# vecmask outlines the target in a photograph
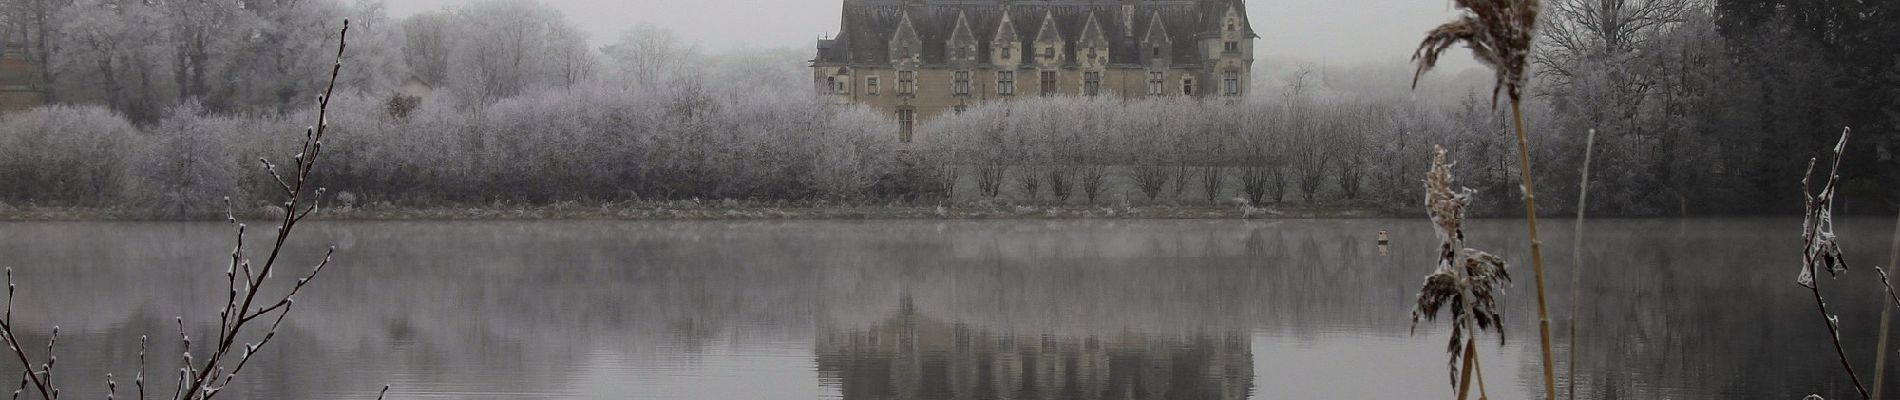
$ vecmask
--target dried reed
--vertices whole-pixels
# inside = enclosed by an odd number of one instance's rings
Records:
[[[184,351],[173,400],[210,400],[231,383],[260,349],[272,340],[294,304],[294,297],[331,262],[334,247],[285,293],[260,299],[259,295],[277,267],[279,258],[295,227],[318,209],[319,200],[326,191],[322,188],[311,189],[311,176],[323,151],[323,140],[329,128],[327,117],[336,82],[341,70],[348,29],[347,19],[339,33],[339,43],[329,82],[318,102],[318,122],[307,130],[288,177],[280,173],[276,165],[262,158],[263,168],[278,185],[286,199],[283,213],[267,258],[259,266],[246,256],[244,237],[245,227],[227,210],[227,220],[235,226],[236,240],[226,272],[227,297],[219,312],[219,335],[212,341],[207,357],[197,361],[192,350],[193,343],[182,316],[176,319]],[[15,392],[16,399],[29,385],[44,399],[55,399],[61,394],[53,374],[57,359],[54,354],[60,328],[53,327],[46,349],[46,360],[35,369],[13,329],[11,308],[15,288],[9,267],[6,271],[7,302],[4,316],[0,316],[0,334],[26,372],[22,376],[21,389]],[[140,338],[139,370],[134,382],[140,399],[146,398],[145,369],[147,337]],[[241,335],[263,318],[272,322],[262,335]],[[106,378],[109,399],[116,395],[117,383],[109,373]]]
[[[1846,272],[1847,268],[1833,228],[1832,207],[1838,190],[1839,170],[1845,146],[1852,130],[1844,130],[1841,138],[1834,149],[1835,157],[1825,183],[1817,194],[1812,188],[1812,174],[1816,160],[1811,159],[1802,183],[1806,206],[1803,223],[1803,264],[1797,277],[1797,284],[1810,289],[1817,304],[1818,310],[1829,331],[1831,341],[1844,369],[1862,398],[1871,398],[1871,394],[1855,372],[1841,344],[1838,316],[1829,313],[1816,278],[1816,269],[1825,268],[1831,277]]]
[[[1439,310],[1448,305],[1453,321],[1448,349],[1451,381],[1459,399],[1466,398],[1470,388],[1470,375],[1479,369],[1475,347],[1475,335],[1487,329],[1494,330],[1502,343],[1505,337],[1496,300],[1500,285],[1510,283],[1506,262],[1501,258],[1483,251],[1464,247],[1462,225],[1473,191],[1467,188],[1453,190],[1453,178],[1442,147],[1435,147],[1434,159],[1426,180],[1427,195],[1426,207],[1441,243],[1436,271],[1426,277],[1412,313],[1412,329],[1414,333],[1420,319],[1434,320]],[[1481,399],[1486,397],[1482,385],[1482,373],[1478,372]]]
[[[1464,12],[1457,19],[1439,26],[1428,32],[1412,58],[1419,64],[1414,79],[1414,89],[1419,77],[1432,68],[1445,50],[1458,43],[1465,43],[1479,62],[1493,68],[1495,77],[1493,100],[1494,107],[1500,90],[1509,95],[1517,134],[1521,181],[1525,204],[1532,261],[1537,292],[1545,398],[1554,399],[1556,395],[1540,239],[1538,235],[1535,202],[1527,140],[1521,110],[1522,87],[1526,69],[1526,62],[1534,40],[1537,17],[1541,7],[1538,0],[1455,0],[1455,5]]]
[[[1873,387],[1871,391],[1873,398],[1882,398],[1882,381],[1884,377],[1892,312],[1894,307],[1900,307],[1900,296],[1895,296],[1889,279],[1884,269],[1876,267],[1876,271],[1880,274],[1883,284],[1887,289],[1887,297],[1883,298],[1882,302],[1888,305],[1883,308],[1879,334],[1879,340],[1877,348],[1876,367]],[[1888,268],[1900,264],[1900,220],[1897,220],[1890,250]]]
[[[1569,329],[1567,387],[1567,398],[1576,399],[1578,357],[1577,359],[1578,316],[1581,294],[1580,276],[1583,265],[1582,258],[1582,251],[1587,198],[1589,187],[1591,158],[1596,130],[1592,129],[1587,133],[1585,154],[1579,180],[1579,200],[1577,204],[1577,220],[1575,224],[1573,236],[1573,260],[1571,286],[1571,299],[1568,328]]]

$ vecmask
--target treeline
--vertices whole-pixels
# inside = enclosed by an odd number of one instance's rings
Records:
[[[1410,210],[1417,205],[1417,181],[1433,144],[1451,148],[1460,180],[1499,200],[1477,202],[1490,215],[1514,215],[1517,169],[1509,122],[1485,92],[1413,94],[1327,81],[1327,71],[1256,71],[1256,96],[1240,102],[1118,99],[1027,99],[985,105],[920,126],[917,144],[896,144],[892,116],[818,102],[803,65],[808,49],[703,54],[663,29],[636,27],[596,48],[557,11],[532,1],[484,0],[392,21],[375,4],[334,1],[128,2],[109,0],[34,0],[4,9],[6,32],[26,32],[29,58],[40,62],[55,106],[0,118],[0,203],[134,208],[187,216],[219,209],[218,198],[233,194],[244,206],[271,187],[246,170],[295,140],[325,68],[335,20],[352,17],[352,46],[343,75],[328,187],[347,203],[425,205],[578,200],[709,199],[1066,203],[1283,204]],[[1900,195],[1900,22],[1893,2],[1865,2],[1831,7],[1781,0],[1558,0],[1549,2],[1526,112],[1538,182],[1551,194],[1577,187],[1586,131],[1598,130],[1590,209],[1594,215],[1684,215],[1787,212],[1807,158],[1827,152],[1845,125],[1856,129],[1845,167],[1843,203],[1846,212],[1886,212]],[[1571,212],[1573,196],[1546,195],[1538,201],[1550,212]],[[397,91],[405,83],[425,85],[423,93]]]
[[[1900,197],[1900,137],[1900,3],[1889,1],[1857,2],[1820,2],[1791,0],[1562,0],[1546,2],[1532,90],[1546,118],[1531,118],[1543,152],[1537,155],[1539,173],[1568,174],[1541,187],[1561,187],[1575,180],[1575,166],[1580,165],[1585,132],[1598,130],[1593,172],[1592,209],[1618,214],[1678,215],[1793,212],[1802,201],[1799,184],[1810,157],[1828,158],[1844,127],[1854,128],[1843,171],[1843,208],[1849,213],[1892,212]]]
[[[1283,205],[1370,208],[1399,212],[1419,203],[1419,179],[1433,145],[1451,146],[1464,158],[1463,179],[1501,197],[1516,175],[1501,116],[1474,95],[1458,105],[1438,106],[1401,99],[1373,99],[1307,95],[1295,91],[1285,98],[1231,102],[1184,99],[1136,100],[1065,98],[1024,100],[987,105],[931,122],[919,131],[916,157],[937,173],[937,186],[951,199],[1055,203],[1209,204],[1266,206]],[[1511,202],[1494,202],[1498,208]]]
[[[523,96],[469,110],[430,104],[404,116],[392,113],[376,95],[341,95],[333,102],[323,170],[316,179],[329,191],[329,204],[336,206],[537,204],[558,201],[612,201],[666,199],[799,199],[861,196],[891,171],[895,154],[894,123],[863,108],[824,106],[804,91],[759,93],[738,88],[687,87],[660,93],[616,88],[580,89]],[[53,106],[11,115],[0,123],[0,202],[16,206],[67,206],[125,208],[162,217],[196,217],[223,213],[226,195],[244,212],[265,211],[277,185],[260,172],[259,156],[284,164],[312,115],[302,111],[285,116],[239,117],[219,115],[190,104],[175,107],[157,122],[139,126],[100,106]]]

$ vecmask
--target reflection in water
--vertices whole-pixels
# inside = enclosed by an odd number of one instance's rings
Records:
[[[1429,222],[1416,220],[1175,221],[325,222],[311,225],[284,257],[312,260],[331,242],[339,247],[337,262],[305,294],[271,346],[220,399],[369,399],[386,383],[398,399],[1090,398],[1340,398],[1389,399],[1449,397],[1442,328],[1428,325],[1410,332],[1409,305],[1433,258]],[[1586,245],[1579,392],[1582,398],[1799,398],[1808,393],[1850,397],[1810,296],[1794,283],[1790,233],[1798,233],[1798,219],[1593,221]],[[17,270],[22,341],[43,344],[52,325],[61,325],[59,369],[67,398],[104,398],[103,375],[133,376],[138,336],[174,337],[181,314],[195,338],[216,335],[214,311],[221,300],[229,227],[218,223],[0,223],[0,262]],[[1532,399],[1540,387],[1533,290],[1521,281],[1502,299],[1509,343],[1480,344],[1491,399]],[[1872,365],[1881,292],[1863,268],[1829,286],[1830,311],[1840,314],[1847,351],[1857,366]],[[1883,258],[1891,220],[1841,225],[1848,262],[1864,266]],[[1500,250],[1508,260],[1524,260],[1520,221],[1477,220],[1468,229],[1474,247]],[[153,340],[151,371],[177,370],[177,342]],[[1553,287],[1551,309],[1568,310],[1568,287]],[[1381,258],[1373,232],[1390,230],[1389,255]],[[1567,229],[1558,223],[1547,243],[1568,245]],[[1551,276],[1568,277],[1571,265],[1549,264]],[[0,376],[18,376],[17,366],[0,362]]]
[[[1214,335],[1168,336],[1122,332],[1110,335],[1066,336],[1049,333],[1027,334],[1004,330],[999,331],[944,321],[919,313],[907,296],[897,311],[884,320],[863,329],[822,333],[816,348],[819,376],[848,400],[865,399],[1241,399],[1250,397],[1254,375],[1250,341],[1237,332]]]

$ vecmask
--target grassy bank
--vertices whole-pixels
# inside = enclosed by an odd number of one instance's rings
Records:
[[[819,202],[803,203],[756,203],[729,201],[665,201],[661,202],[611,202],[599,203],[565,202],[537,205],[498,203],[479,205],[429,206],[373,205],[358,207],[330,207],[316,214],[315,218],[331,220],[525,220],[530,219],[579,220],[709,220],[866,219],[941,219],[964,220],[995,219],[1263,219],[1286,218],[1363,218],[1392,216],[1385,212],[1362,208],[1321,206],[1274,206],[1262,207],[1194,205],[1034,205],[974,203],[937,205],[933,204],[846,204]],[[177,218],[161,218],[147,211],[123,208],[16,206],[0,204],[0,221],[113,221],[172,220]],[[277,210],[267,209],[239,210],[241,218],[273,217]],[[204,220],[221,217],[205,215]]]

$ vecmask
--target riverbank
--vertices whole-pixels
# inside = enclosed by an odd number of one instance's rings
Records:
[[[313,215],[315,219],[338,220],[778,220],[818,219],[936,219],[959,220],[1004,219],[1273,219],[1390,217],[1387,213],[1365,208],[1309,206],[1270,206],[1266,207],[1191,205],[1032,205],[975,203],[938,205],[895,204],[879,205],[817,202],[805,203],[753,203],[730,201],[689,201],[581,203],[569,202],[535,205],[498,203],[485,205],[444,206],[411,206],[375,205],[360,207],[328,207]],[[14,206],[0,204],[0,221],[116,221],[216,219],[222,216],[169,216],[147,210],[125,208]],[[277,208],[262,208],[238,211],[240,218],[269,218],[282,215]]]

